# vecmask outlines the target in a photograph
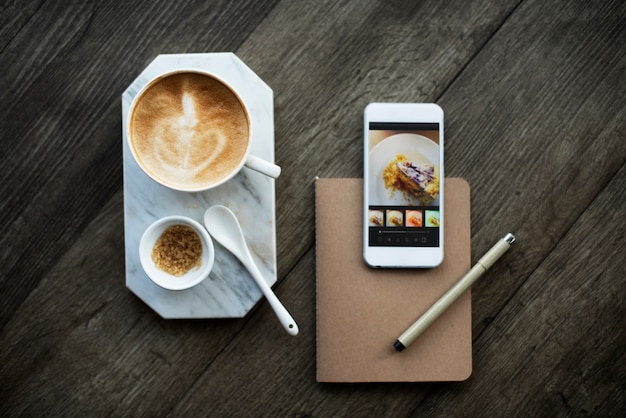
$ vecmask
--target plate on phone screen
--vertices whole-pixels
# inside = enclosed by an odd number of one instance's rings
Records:
[[[403,154],[409,160],[418,163],[428,163],[436,166],[435,173],[439,177],[439,145],[428,138],[420,135],[409,133],[402,133],[388,137],[376,145],[369,153],[369,191],[370,205],[413,205],[417,206],[422,205],[421,201],[404,193],[387,189],[383,177],[383,172],[386,167],[397,158],[398,154]],[[427,205],[439,206],[439,196],[433,201]]]

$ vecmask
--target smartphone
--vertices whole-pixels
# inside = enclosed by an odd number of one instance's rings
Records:
[[[364,260],[369,266],[377,268],[432,268],[442,263],[444,243],[444,144],[443,111],[438,105],[430,103],[371,103],[365,108],[364,115]]]

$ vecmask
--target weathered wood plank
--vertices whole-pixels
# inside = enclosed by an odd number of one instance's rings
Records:
[[[13,0],[12,1],[6,0],[0,6],[0,54],[13,39],[16,35],[27,23],[44,1],[42,0],[35,0],[25,1]]]
[[[479,333],[545,257],[626,161],[626,78],[623,73],[626,66],[626,5],[622,2],[595,4],[584,2],[553,2],[527,1],[519,8],[464,71],[441,99],[441,104],[448,110],[446,167],[450,175],[465,177],[472,187],[473,260],[477,259],[500,236],[508,231],[515,232],[519,238],[514,255],[474,286],[474,332]]]

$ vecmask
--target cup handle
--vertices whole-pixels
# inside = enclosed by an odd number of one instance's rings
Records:
[[[275,179],[278,178],[281,173],[281,167],[277,165],[260,158],[252,155],[248,155],[245,165],[246,167],[266,175]]]

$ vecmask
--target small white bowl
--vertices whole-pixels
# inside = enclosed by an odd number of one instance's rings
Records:
[[[198,284],[208,276],[213,266],[215,254],[213,242],[205,228],[199,223],[191,218],[180,216],[169,216],[158,220],[148,227],[142,236],[139,247],[139,254],[141,265],[148,276],[154,283],[163,288],[169,290],[181,290],[188,289]],[[155,243],[165,230],[170,225],[184,225],[192,227],[196,232],[200,238],[202,243],[202,259],[201,266],[192,269],[182,276],[175,276],[167,273],[156,266],[151,256]]]

